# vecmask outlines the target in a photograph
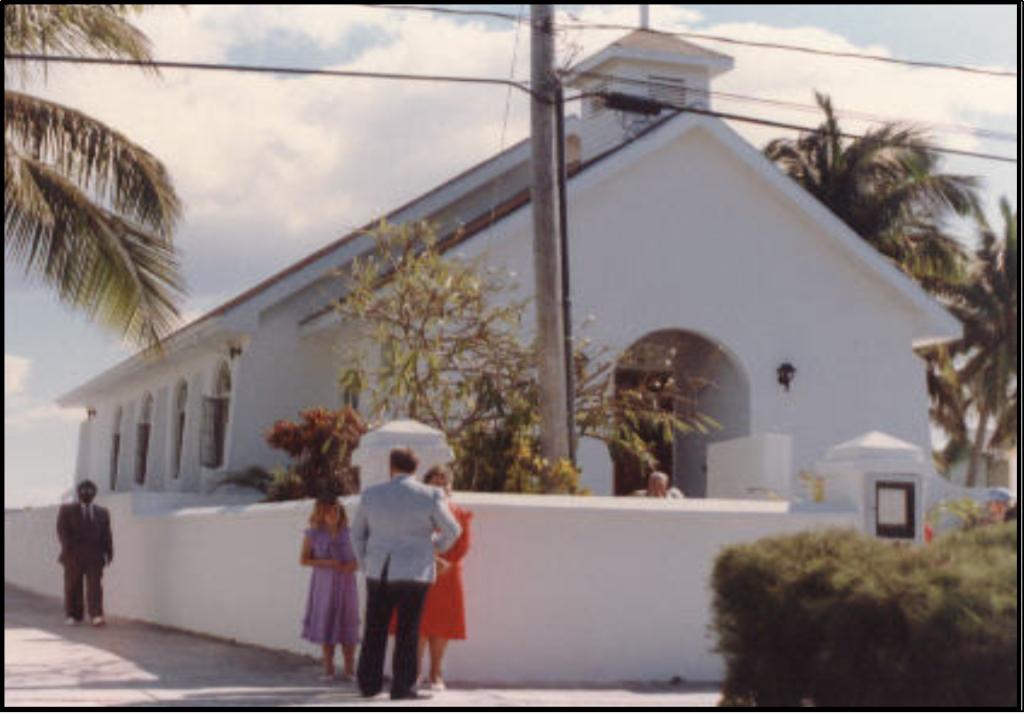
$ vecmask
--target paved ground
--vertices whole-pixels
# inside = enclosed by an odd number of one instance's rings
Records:
[[[115,618],[102,628],[63,626],[60,602],[5,585],[5,682],[4,705],[57,707],[89,705],[138,706],[386,706],[391,702],[383,695],[369,701],[358,698],[353,690],[339,685],[327,687],[317,682],[318,664],[309,658],[250,647]],[[602,687],[559,687],[471,686],[454,683],[449,690],[417,705],[448,707],[542,706],[619,707],[665,706],[674,708],[717,705],[718,690],[644,683]]]

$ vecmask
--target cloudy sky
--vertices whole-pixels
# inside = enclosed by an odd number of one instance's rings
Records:
[[[529,113],[523,95],[506,88],[167,70],[157,79],[123,68],[51,67],[45,84],[35,83],[28,89],[90,113],[133,138],[164,160],[187,207],[178,238],[189,292],[183,315],[189,320],[337,237],[430,188],[527,134]],[[168,7],[149,12],[137,23],[152,40],[157,59],[526,79],[529,75],[529,32],[512,22],[355,7],[261,5]],[[70,484],[80,412],[57,408],[52,400],[131,353],[119,339],[58,305],[50,293],[5,267],[5,505],[53,501]],[[705,46],[734,56],[736,69],[714,81],[713,90],[812,105],[814,89],[830,93],[838,110],[927,123],[937,144],[1015,157],[1017,141],[983,139],[958,127],[970,125],[1016,135],[1016,80],[704,42]],[[1017,17],[1015,6],[651,6],[653,28],[1001,69],[1016,69]],[[1016,165],[952,157],[945,169],[983,177],[989,207],[1003,194],[1017,199]],[[623,32],[587,29],[561,32],[558,44],[561,62],[582,58],[616,39]],[[814,112],[715,98],[717,109],[812,125],[818,122]],[[585,22],[637,23],[637,6],[559,6]],[[778,132],[736,125],[758,147]],[[843,127],[860,132],[871,124],[847,117]],[[512,14],[526,6],[494,6]]]

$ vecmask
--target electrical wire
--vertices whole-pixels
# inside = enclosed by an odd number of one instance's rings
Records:
[[[305,75],[453,83],[495,85],[507,86],[518,89],[541,101],[548,102],[522,83],[504,79],[445,75],[420,75],[397,73],[368,72],[225,64],[163,61],[150,61],[27,54],[4,54],[5,60],[120,66],[137,66],[157,68]],[[693,107],[679,107],[660,101],[666,107],[737,121],[802,131],[814,131],[814,128],[741,115],[697,109]],[[935,152],[980,158],[1017,164],[1017,158],[954,149],[943,147],[932,147]],[[571,101],[590,96],[602,96],[602,93],[582,93],[565,99]],[[840,133],[842,137],[858,139],[864,137],[856,134]]]
[[[1017,142],[1017,134],[963,124],[946,124],[917,119],[901,117],[883,116],[857,110],[836,110],[835,115],[840,118],[882,123],[898,123],[911,124],[943,133],[966,133],[977,137],[996,141]],[[687,86],[684,91],[699,95],[760,104],[818,114],[822,111],[819,106],[783,100],[697,88]],[[596,72],[588,71],[579,73],[575,76],[587,77],[647,87],[658,87],[679,90],[683,85],[649,79],[639,79]]]
[[[181,69],[251,73],[262,73],[309,76],[323,76],[355,78],[491,85],[499,85],[517,89],[543,101],[525,83],[496,78],[376,72],[285,67],[169,61],[157,60],[151,61],[120,59],[13,53],[5,53],[3,59],[15,61],[33,61],[52,63],[122,66],[132,66],[162,69]]]
[[[512,88],[510,86],[506,93],[501,133],[500,134],[499,149],[496,156],[501,154],[505,148],[506,135],[511,105]],[[522,24],[517,22],[513,45],[512,56],[509,71],[509,75],[510,81],[514,76],[515,68],[517,59],[520,31]],[[497,208],[497,203],[496,198],[500,174],[494,177],[491,182],[491,202],[493,206],[491,217],[492,221],[494,217],[494,212]],[[519,14],[521,18],[526,5],[521,4],[519,7]]]
[[[716,111],[685,105],[681,106],[660,100],[648,98],[643,98],[643,102],[684,113],[691,113],[714,117],[727,120],[812,133],[818,131],[817,127],[810,127],[745,115]],[[1018,158],[931,145],[930,150],[940,153],[949,154],[1016,164]],[[585,92],[566,98],[566,102],[591,97],[606,97],[611,93],[605,92]],[[838,132],[839,137],[854,139],[864,139],[863,135],[846,132]]]
[[[573,23],[556,23],[555,29],[642,31],[657,35],[690,38],[757,48],[807,53],[822,56],[888,63],[915,67],[964,72],[992,76],[1017,78],[1017,73],[1013,71],[988,69],[966,65],[929,61],[904,59],[866,53],[846,52],[781,43],[760,42],[698,32],[676,32],[644,28],[624,24],[591,22],[584,21],[574,14],[567,13]],[[422,6],[395,4],[359,4],[363,7],[383,9],[424,12],[462,16],[470,16],[524,22],[515,15],[496,11],[456,9],[433,6]]]

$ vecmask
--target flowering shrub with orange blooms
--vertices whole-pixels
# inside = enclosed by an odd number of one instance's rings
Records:
[[[300,413],[298,422],[283,420],[277,422],[265,433],[265,440],[271,447],[286,452],[294,461],[288,470],[287,487],[274,487],[285,484],[284,479],[271,485],[268,499],[281,500],[322,495],[346,495],[359,492],[358,475],[351,465],[351,454],[367,429],[365,422],[352,408],[346,407],[337,411],[321,408],[310,409]]]

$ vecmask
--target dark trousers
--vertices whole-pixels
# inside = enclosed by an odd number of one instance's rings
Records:
[[[418,673],[417,648],[421,615],[429,584],[416,582],[391,582],[386,580],[386,572],[383,580],[367,579],[367,602],[364,632],[357,670],[357,675],[360,692],[365,696],[373,696],[380,692],[383,684],[383,670],[389,626],[393,611],[397,610],[395,649],[392,660],[391,698],[399,698],[412,692]]]
[[[101,582],[103,567],[101,563],[81,563],[72,561],[64,564],[64,599],[66,616],[79,621],[83,619],[84,610],[83,603],[83,589],[87,592],[88,610],[90,618],[103,616],[102,595],[102,586]]]

